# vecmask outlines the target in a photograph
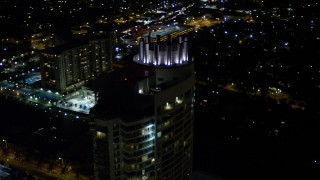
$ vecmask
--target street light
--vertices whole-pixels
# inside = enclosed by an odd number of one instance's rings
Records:
[[[64,164],[63,158],[60,157],[57,159],[61,160],[62,164],[62,166],[63,168]]]
[[[6,150],[7,148],[7,141],[4,139],[1,141],[5,142]]]

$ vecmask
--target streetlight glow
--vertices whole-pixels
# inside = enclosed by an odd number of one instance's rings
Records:
[[[5,142],[6,150],[7,148],[7,141],[4,139],[1,141]]]
[[[60,157],[57,159],[61,160],[62,164],[62,166],[63,168],[64,164],[63,158]]]

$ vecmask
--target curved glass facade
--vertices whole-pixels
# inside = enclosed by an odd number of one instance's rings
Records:
[[[142,74],[142,78],[136,78],[128,76],[119,78],[124,80],[121,85],[116,85],[111,87],[116,89],[108,91],[106,100],[113,101],[101,106],[103,108],[93,111],[92,115],[94,122],[94,140],[95,142],[94,151],[96,155],[95,162],[95,179],[133,180],[160,179],[171,179],[180,180],[191,179],[192,167],[193,143],[193,126],[194,78],[193,63],[188,61],[185,57],[183,63],[179,64],[179,62],[172,59],[171,64],[166,64],[161,60],[155,64],[153,59],[148,62],[138,58],[139,66],[154,68],[143,69]],[[125,94],[119,94],[119,87],[126,89]],[[116,99],[113,93],[117,93],[123,98]],[[181,46],[187,41],[178,40]],[[175,50],[170,50],[169,54],[173,55]],[[103,139],[106,144],[97,143]],[[167,52],[170,47],[164,47]],[[129,81],[133,80],[140,79],[137,81]],[[141,54],[136,57],[142,57]]]

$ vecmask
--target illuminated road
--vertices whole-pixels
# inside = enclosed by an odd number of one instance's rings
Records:
[[[192,26],[194,26],[196,30],[197,29],[198,29],[202,27],[210,27],[214,25],[219,24],[222,22],[219,20],[208,19],[198,18],[199,19],[194,19],[188,22],[187,25]]]
[[[6,158],[3,154],[3,152],[4,151],[0,150],[0,160],[1,160],[12,166],[25,171],[39,178],[42,178],[48,180],[75,180],[73,179],[82,180],[89,180],[89,177],[86,177],[81,175],[77,177],[75,173],[72,171],[64,173],[66,174],[61,174],[61,168],[54,168],[51,172],[44,167],[42,168],[37,167],[36,164],[31,163],[23,161],[16,160],[14,154],[10,152],[8,156]]]

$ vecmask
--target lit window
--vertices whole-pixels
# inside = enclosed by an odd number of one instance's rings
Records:
[[[142,155],[142,162],[144,162],[148,160],[148,155],[144,155],[143,157]]]
[[[160,138],[162,134],[161,132],[158,132],[157,135],[158,138]]]
[[[187,145],[187,141],[184,141],[183,146],[185,147]]]
[[[96,137],[100,139],[102,139],[106,137],[106,134],[102,132],[98,131],[96,133]]]
[[[168,127],[170,124],[170,120],[169,120],[164,123],[164,127]]]
[[[176,97],[176,102],[177,104],[181,104],[182,102],[182,100],[180,98]]]
[[[142,135],[146,135],[148,132],[148,128],[146,128],[142,130]]]
[[[172,105],[171,105],[167,102],[164,108],[165,110],[169,110],[173,108]]]

